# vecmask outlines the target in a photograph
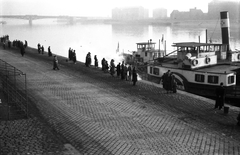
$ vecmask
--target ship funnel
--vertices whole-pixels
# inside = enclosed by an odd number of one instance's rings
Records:
[[[227,44],[227,51],[231,50],[230,49],[229,43],[230,33],[230,27],[229,16],[228,11],[222,11],[224,12],[220,12],[221,22],[220,21],[221,26],[222,40],[222,44]]]

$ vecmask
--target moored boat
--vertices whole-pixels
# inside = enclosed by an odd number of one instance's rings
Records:
[[[209,97],[215,97],[215,91],[218,86],[222,83],[226,89],[226,98],[232,98],[240,100],[240,51],[231,51],[229,44],[229,38],[230,34],[229,29],[229,23],[228,12],[221,12],[222,44],[212,43],[184,42],[174,43],[173,46],[177,49],[172,52],[177,54],[174,57],[165,55],[165,56],[153,59],[154,61],[148,63],[147,68],[147,73],[149,77],[153,78],[153,77],[160,80],[164,73],[170,70],[175,77],[177,84],[177,88],[185,91],[204,96]]]

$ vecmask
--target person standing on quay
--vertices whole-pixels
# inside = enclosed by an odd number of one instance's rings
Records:
[[[68,55],[69,61],[72,60],[72,53],[71,46],[68,51]]]
[[[38,52],[40,55],[41,46],[39,42],[37,46],[38,48]]]
[[[115,71],[115,66],[113,58],[110,63],[110,73],[112,76],[113,77],[114,77]]]
[[[48,56],[51,57],[52,55],[52,53],[49,45],[48,50]]]
[[[121,66],[120,62],[117,66],[117,77],[119,78],[121,71]]]
[[[130,64],[127,69],[128,73],[127,74],[128,78],[127,79],[131,81],[132,75],[132,68]]]
[[[44,48],[42,44],[42,54],[44,54]]]
[[[171,74],[171,82],[173,94],[174,93],[178,92],[177,91],[177,83],[174,75],[173,74],[172,72]]]
[[[96,55],[95,54],[94,59],[95,63],[93,64],[95,64],[95,68],[98,68],[98,60]]]
[[[76,60],[77,62],[76,58],[76,54],[75,49],[72,54],[73,63],[76,64]]]
[[[134,67],[132,72],[132,76],[133,86],[135,86],[137,81],[137,73],[135,67]]]
[[[58,70],[59,70],[58,65],[58,60],[56,54],[53,59],[53,70],[57,69]]]
[[[85,63],[86,67],[89,67],[91,64],[91,53],[89,51],[88,54],[87,53]]]
[[[24,48],[25,46],[25,49],[28,45],[27,41],[25,40]]]
[[[102,71],[105,71],[106,67],[105,66],[105,61],[106,61],[104,57],[101,62],[102,66]]]
[[[124,80],[125,78],[125,70],[124,61],[122,61],[121,68],[121,79]]]
[[[223,83],[220,83],[220,85],[216,90],[216,98],[215,105],[215,109],[218,108],[219,108],[220,111],[223,106],[224,106],[225,96],[225,90],[223,86]]]

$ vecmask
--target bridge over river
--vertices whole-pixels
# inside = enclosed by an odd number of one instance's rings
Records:
[[[33,20],[46,19],[61,19],[66,20],[66,22],[73,24],[75,21],[80,20],[86,20],[89,18],[87,17],[68,16],[49,16],[33,15],[1,15],[0,18],[6,18],[19,19],[28,20],[30,25],[31,25]]]

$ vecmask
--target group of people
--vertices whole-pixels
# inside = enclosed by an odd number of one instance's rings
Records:
[[[167,92],[167,93],[171,92],[176,93],[177,91],[177,83],[175,77],[171,71],[169,70],[165,73],[164,73],[161,79],[162,81],[163,87]]]
[[[44,54],[44,48],[43,44],[42,47],[40,43],[37,44],[38,53],[41,54],[41,53]],[[51,57],[52,55],[51,48],[49,45],[48,50],[48,56]]]
[[[75,50],[73,49],[71,49],[71,46],[68,51],[68,55],[69,61],[73,61],[74,64],[76,64],[77,59]]]
[[[103,58],[101,62],[102,66],[102,68],[103,72],[107,73],[109,69],[109,65],[107,60],[104,58]]]
[[[19,48],[20,50],[21,55],[24,56],[25,52],[25,48],[27,47],[27,43],[26,39],[24,44],[23,42],[19,40],[14,40],[12,43],[9,39],[9,36],[7,35],[3,35],[5,36],[0,37],[0,41],[3,43],[3,47],[5,50],[7,45],[9,49],[10,47],[11,49],[11,46]]]
[[[135,84],[136,86],[137,79],[137,75],[136,68],[131,66],[132,65],[128,65],[123,62],[125,61],[122,61],[122,65],[120,62],[116,67],[113,59],[110,61],[110,66],[111,67],[108,67],[108,63],[106,59],[105,61],[105,58],[103,58],[102,63],[102,69],[104,72],[108,72],[111,71],[110,72],[111,76],[115,77],[115,73],[117,73],[116,76],[117,77],[123,80],[130,81],[132,80],[134,86]],[[107,70],[110,68],[110,70],[109,71]]]

